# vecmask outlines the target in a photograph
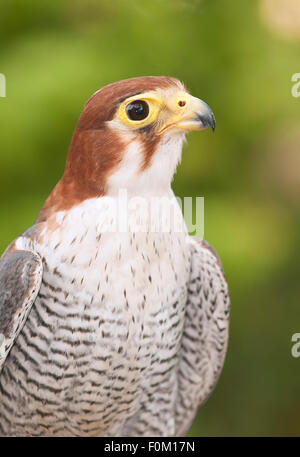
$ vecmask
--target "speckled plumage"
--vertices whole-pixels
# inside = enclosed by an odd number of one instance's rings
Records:
[[[14,241],[0,260],[0,435],[23,436],[178,436],[186,433],[199,406],[212,391],[222,367],[227,346],[229,302],[227,286],[219,260],[207,244],[189,237],[186,231],[153,232],[143,212],[136,208],[131,214],[131,225],[127,232],[103,230],[103,222],[112,221],[113,217],[107,203],[107,198],[117,200],[116,191],[120,183],[133,195],[141,195],[147,200],[154,195],[166,198],[173,206],[175,198],[170,188],[170,182],[181,152],[183,137],[181,133],[164,134],[152,153],[153,158],[146,166],[143,146],[145,139],[131,138],[118,162],[119,166],[102,179],[100,195],[86,195],[79,202],[78,191],[72,203],[57,204],[59,186],[48,201],[36,224]],[[142,220],[146,230],[136,232],[133,227]],[[68,175],[68,196],[76,185]],[[124,145],[129,138],[128,133],[122,132]],[[114,123],[110,131],[116,135]],[[161,85],[165,91],[168,80]]]

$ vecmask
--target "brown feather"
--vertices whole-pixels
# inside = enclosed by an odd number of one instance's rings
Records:
[[[120,135],[109,127],[106,122],[112,120],[119,105],[122,101],[129,97],[142,92],[158,89],[166,89],[172,86],[181,87],[181,83],[174,78],[149,76],[147,77],[133,78],[112,83],[97,91],[86,103],[73,135],[66,163],[64,175],[53,190],[46,201],[38,217],[37,222],[45,221],[54,213],[61,210],[66,210],[86,199],[101,196],[105,194],[107,178],[111,175],[121,162],[125,148],[127,144]],[[152,136],[150,132],[144,132],[141,136],[143,142],[145,159],[142,165],[142,170],[149,166],[159,139]]]

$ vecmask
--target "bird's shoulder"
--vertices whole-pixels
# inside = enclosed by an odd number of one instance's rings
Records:
[[[36,233],[36,227],[31,227],[11,243],[0,258],[0,370],[11,347],[16,337],[19,333],[24,324],[33,303],[38,293],[41,284],[43,267],[41,259],[37,252],[34,252],[34,240]]]
[[[213,258],[216,263],[217,266],[224,272],[222,263],[220,258],[218,254],[212,245],[205,240],[195,237],[188,237],[188,242],[192,248],[192,252],[199,252],[203,254],[203,255],[206,254]]]

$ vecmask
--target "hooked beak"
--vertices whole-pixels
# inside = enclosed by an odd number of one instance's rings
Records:
[[[215,118],[213,113],[210,107],[203,101],[195,97],[190,96],[190,101],[186,109],[176,124],[176,126],[187,131],[199,130],[203,130],[211,126],[213,132],[215,129]]]

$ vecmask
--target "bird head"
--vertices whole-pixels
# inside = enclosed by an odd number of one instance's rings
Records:
[[[201,130],[210,127],[214,130],[215,126],[214,114],[206,103],[190,94],[178,79],[167,77],[154,77],[150,76],[128,79],[110,84],[97,91],[87,102],[76,127],[70,147],[64,175],[46,202],[46,207],[51,205],[51,200],[61,201],[63,206],[76,204],[84,199],[105,195],[111,195],[123,188],[136,193],[155,192],[169,187],[177,165],[181,157],[182,144],[186,133],[192,130]]]

